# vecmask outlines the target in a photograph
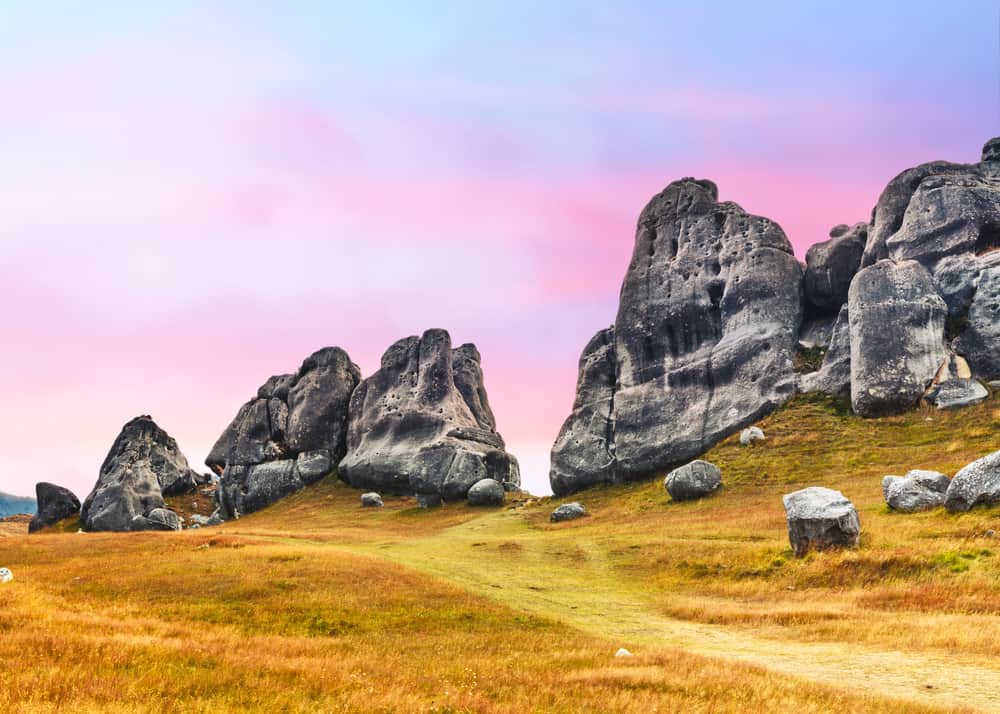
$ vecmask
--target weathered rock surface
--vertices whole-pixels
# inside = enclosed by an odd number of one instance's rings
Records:
[[[37,512],[29,523],[28,532],[32,533],[55,524],[71,516],[78,515],[82,506],[77,497],[72,492],[65,488],[51,483],[41,482],[36,485],[36,492]]]
[[[972,405],[985,400],[988,396],[988,392],[978,381],[971,379],[952,379],[935,386],[928,394],[928,400],[939,409],[953,409]]]
[[[733,202],[719,203],[716,185],[704,180],[685,179],[673,183],[650,201],[639,218],[634,252],[623,285],[615,327],[600,331],[583,352],[575,404],[553,447],[549,482],[558,496],[597,484],[651,478],[699,455],[714,443],[765,416],[794,393],[797,379],[792,367],[802,310],[800,291],[802,270],[781,227],[766,218],[750,215]]]
[[[740,434],[739,441],[742,446],[749,446],[757,442],[766,441],[766,436],[761,428],[754,426],[743,430]]]
[[[438,495],[447,501],[463,500],[472,485],[487,477],[504,484],[520,485],[520,474],[516,459],[505,450],[504,441],[498,433],[484,387],[479,354],[472,344],[452,349],[449,334],[444,330],[428,330],[420,337],[409,337],[396,342],[383,355],[380,369],[359,384],[350,401],[346,456],[338,467],[339,474],[354,487],[398,494]]]
[[[943,505],[946,492],[952,482],[945,474],[923,470],[912,470],[904,476],[885,475],[882,484],[883,494],[887,505],[894,510],[905,512],[913,512],[930,509]]]
[[[443,505],[443,500],[439,493],[420,493],[416,494],[416,502],[420,508],[429,509],[439,507]]]
[[[673,470],[665,479],[664,485],[671,498],[676,501],[696,500],[708,496],[719,488],[722,484],[721,471],[717,466],[709,462],[701,460],[696,460]]]
[[[946,306],[937,292],[929,273],[916,261],[895,262],[884,260],[859,272],[851,285],[849,299],[852,406],[857,414],[868,417],[898,413],[914,408],[948,355],[944,345]]]
[[[840,547],[856,547],[859,541],[860,525],[856,510],[852,503],[840,492],[822,487],[809,487],[783,496],[790,542],[796,556],[801,557],[811,550],[823,550]]]
[[[989,261],[979,261],[984,266],[977,276],[977,287],[964,318],[966,326],[954,341],[955,350],[966,357],[974,373],[978,378],[990,380],[1000,377],[1000,265],[989,265],[1000,258],[1000,253],[990,255]]]
[[[242,406],[233,421],[219,438],[205,462],[221,478],[217,494],[221,517],[227,520],[259,510],[332,473],[345,452],[349,399],[360,379],[360,370],[340,347],[326,347],[309,356],[296,373],[272,376],[258,389],[257,396]]]
[[[846,303],[840,310],[833,328],[829,345],[822,364],[818,371],[803,375],[800,379],[800,391],[807,393],[821,392],[835,396],[849,395],[851,390],[851,353],[849,311]]]
[[[810,316],[835,315],[847,301],[850,284],[859,267],[867,239],[869,227],[867,223],[858,223],[853,226],[841,225],[831,228],[829,240],[815,244],[808,249],[806,256],[806,268],[803,278],[805,309]]]
[[[506,493],[503,486],[498,482],[492,479],[482,479],[474,484],[469,490],[467,496],[467,501],[470,506],[485,507],[490,507],[503,506]]]
[[[380,494],[373,492],[363,493],[361,497],[361,506],[369,508],[379,508],[384,506],[383,500]]]
[[[147,515],[137,515],[133,518],[130,530],[135,531],[174,531],[181,530],[182,526],[181,518],[174,512],[165,508],[157,508],[151,510]]]
[[[1000,450],[967,465],[956,474],[949,485],[945,498],[945,506],[949,511],[956,512],[967,511],[978,504],[993,504],[1000,503]]]
[[[153,511],[165,508],[163,495],[175,495],[193,491],[202,480],[190,467],[174,440],[148,416],[141,416],[130,421],[124,426],[101,467],[98,482],[83,504],[81,511],[83,529],[89,531],[124,531],[144,529]]]
[[[570,502],[572,503],[563,504],[554,509],[550,516],[550,521],[554,523],[577,519],[587,515],[586,509],[578,502]]]

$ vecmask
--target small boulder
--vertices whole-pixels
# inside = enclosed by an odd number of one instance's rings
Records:
[[[630,651],[624,648],[619,648],[616,652],[614,656],[617,657],[630,657],[634,656]]]
[[[469,490],[467,496],[468,505],[489,507],[496,506],[503,506],[505,497],[505,490],[502,484],[493,479],[481,479],[474,484]]]
[[[154,508],[145,515],[136,515],[132,520],[130,531],[181,531],[182,525],[180,517],[174,512],[165,508]]]
[[[7,568],[0,568],[0,583],[8,583],[13,581],[14,577],[12,571]]]
[[[415,495],[419,507],[426,509],[439,507],[443,504],[443,500],[439,493],[419,493]]]
[[[927,400],[941,410],[959,408],[976,404],[984,400],[989,396],[985,387],[974,379],[950,379],[935,386],[928,392]]]
[[[72,492],[65,488],[54,484],[44,482],[36,484],[37,513],[30,521],[27,532],[32,533],[55,524],[71,516],[79,514],[81,505],[78,499]]]
[[[947,510],[954,512],[969,511],[974,505],[1000,503],[1000,450],[967,465],[954,476],[946,492],[944,504]]]
[[[361,497],[361,506],[369,508],[379,508],[384,506],[382,497],[376,492],[363,493]]]
[[[721,470],[713,464],[702,460],[695,460],[670,472],[664,482],[665,488],[673,500],[678,501],[696,500],[704,497],[716,491],[721,485]]]
[[[766,438],[764,432],[758,427],[754,426],[743,430],[740,435],[740,445],[747,446],[759,441],[764,441]]]
[[[822,487],[809,487],[783,496],[790,542],[796,557],[801,557],[811,550],[819,551],[840,547],[856,547],[859,541],[860,525],[856,509],[850,501],[840,492]]]
[[[570,502],[572,503],[563,504],[556,508],[550,515],[550,521],[554,523],[559,522],[577,519],[587,515],[586,509],[578,502]]]
[[[950,479],[944,474],[932,471],[920,470],[911,470],[904,477],[889,475],[884,477],[882,484],[883,494],[887,504],[894,510],[908,513],[934,508],[944,504],[946,490],[950,485]]]

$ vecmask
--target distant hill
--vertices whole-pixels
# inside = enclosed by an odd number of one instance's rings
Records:
[[[0,492],[0,518],[17,514],[35,514],[37,510],[37,505],[35,499],[26,497],[15,496]]]

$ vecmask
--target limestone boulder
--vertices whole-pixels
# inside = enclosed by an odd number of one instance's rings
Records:
[[[840,492],[822,487],[809,487],[783,496],[790,542],[795,556],[801,557],[811,550],[821,551],[826,549],[855,547],[859,544],[860,526],[857,512],[853,504]]]
[[[37,512],[32,518],[28,527],[28,532],[32,533],[55,524],[65,519],[80,514],[81,504],[75,494],[63,487],[51,483],[41,482],[36,485],[36,492]]]

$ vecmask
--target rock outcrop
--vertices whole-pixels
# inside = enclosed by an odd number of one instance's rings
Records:
[[[859,268],[867,239],[869,227],[867,223],[858,223],[853,226],[839,225],[831,229],[829,240],[811,246],[806,253],[806,267],[803,278],[803,283],[806,313],[810,316],[835,315],[847,301],[850,284]]]
[[[259,510],[333,472],[346,451],[347,416],[350,397],[360,380],[360,370],[340,347],[326,347],[306,358],[297,373],[272,376],[258,389],[257,396],[244,404],[213,447],[205,463],[221,477],[217,493],[220,516],[227,520]]]
[[[932,471],[920,470],[911,470],[904,477],[889,475],[884,477],[882,484],[883,494],[887,505],[894,510],[907,513],[930,509],[943,505],[946,493],[950,485],[950,479],[944,474]]]
[[[857,414],[868,417],[899,413],[914,408],[930,384],[948,353],[944,344],[946,306],[936,289],[929,273],[921,264],[912,260],[897,262],[883,260],[858,272],[850,287],[849,302],[852,407]]]
[[[673,470],[665,479],[664,487],[672,499],[676,501],[684,501],[701,499],[711,494],[722,486],[721,470],[712,463],[701,460],[696,460]]]
[[[822,487],[809,487],[783,496],[790,542],[796,557],[801,557],[811,550],[821,551],[832,548],[853,547],[859,545],[860,525],[856,510],[852,503],[840,492]]]
[[[851,394],[851,349],[849,311],[846,303],[840,310],[833,326],[830,341],[821,366],[818,371],[801,376],[799,388],[804,393],[820,392],[839,397]]]
[[[180,527],[180,521],[163,514],[165,507],[164,496],[184,494],[193,491],[203,479],[189,467],[187,460],[179,449],[175,441],[147,415],[135,418],[124,426],[101,467],[97,484],[82,505],[81,514],[83,529],[89,531],[122,531],[159,529],[162,524]]]
[[[770,220],[749,214],[733,202],[720,203],[714,183],[689,178],[672,183],[646,206],[639,219],[633,256],[625,278],[615,325],[598,333],[582,352],[575,404],[552,449],[550,484],[558,496],[597,484],[651,478],[691,459],[721,439],[762,418],[794,393],[797,381],[792,366],[802,312],[800,289],[802,270],[782,229]]]
[[[1000,504],[1000,450],[969,464],[960,470],[951,481],[945,496],[945,507],[951,512],[964,512],[979,504]]]
[[[505,444],[497,430],[484,387],[479,352],[469,343],[452,350],[448,332],[437,329],[397,341],[383,355],[380,369],[358,385],[350,401],[346,455],[339,465],[339,475],[354,487],[390,493],[440,497],[447,501],[464,500],[471,486],[486,477],[515,487],[521,483],[517,460],[505,450]]]
[[[36,485],[36,492],[37,512],[29,523],[28,532],[32,533],[55,524],[65,519],[80,513],[81,505],[79,500],[72,492],[65,488],[51,483],[41,482]]]

